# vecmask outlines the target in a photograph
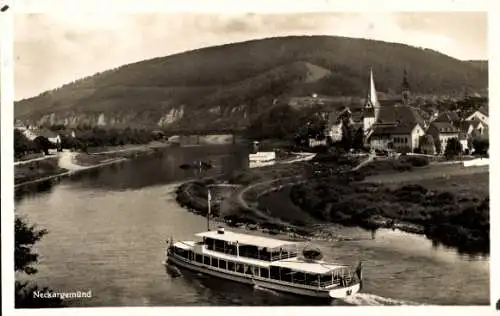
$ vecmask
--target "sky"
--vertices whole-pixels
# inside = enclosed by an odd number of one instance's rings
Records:
[[[16,13],[14,19],[14,79],[16,100],[34,96],[44,91],[58,87],[73,80],[125,64],[204,47],[267,37],[294,35],[332,35],[374,39],[433,49],[458,59],[487,59],[487,14],[480,12],[422,12],[416,13],[404,12],[388,13],[384,12],[350,13],[339,12],[327,13],[222,13],[112,13],[101,11],[75,11],[60,13]]]

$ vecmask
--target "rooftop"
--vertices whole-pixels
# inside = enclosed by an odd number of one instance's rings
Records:
[[[301,244],[297,242],[287,241],[252,235],[232,232],[230,231],[226,231],[222,234],[217,231],[209,231],[196,234],[197,237],[202,237],[215,239],[233,243],[237,243],[245,245],[251,245],[264,248],[277,248],[291,246],[296,246]]]
[[[481,106],[478,110],[478,111],[487,116],[489,116],[489,109],[488,107],[483,105],[484,106]]]
[[[410,134],[413,130],[417,124],[418,123],[398,123],[394,124],[375,124],[373,128],[374,128],[372,135],[373,136],[391,135],[396,134]]]
[[[414,123],[418,123],[422,127],[426,126],[425,121],[415,108],[410,106],[398,104],[382,106],[381,105],[380,109],[377,123],[382,123],[384,124],[400,122],[400,123],[414,126]]]
[[[440,133],[457,133],[460,131],[449,122],[432,122],[431,125],[432,126],[437,129]]]
[[[297,258],[291,258],[273,262],[270,266],[274,266],[284,268],[288,268],[297,271],[314,274],[325,274],[339,268],[348,267],[345,265],[335,264],[322,261],[307,261],[301,258],[295,257]]]
[[[438,122],[456,122],[460,121],[460,118],[456,112],[450,111],[445,111],[441,113],[440,113],[436,119],[433,121]]]

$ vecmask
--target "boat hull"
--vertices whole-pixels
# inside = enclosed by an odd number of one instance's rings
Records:
[[[354,294],[360,291],[360,285],[359,283],[346,287],[336,287],[329,289],[314,289],[302,287],[299,285],[283,284],[264,278],[255,278],[251,276],[243,275],[235,273],[220,272],[208,266],[197,264],[179,259],[172,255],[168,255],[166,264],[172,264],[176,266],[207,275],[237,282],[275,291],[310,297],[329,299],[340,298],[346,297]]]

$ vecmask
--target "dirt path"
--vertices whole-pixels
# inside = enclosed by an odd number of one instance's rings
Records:
[[[27,160],[14,162],[14,166],[17,166],[32,163],[32,162],[44,160],[52,158],[56,158],[59,156],[57,155],[46,155],[46,156],[35,158]]]
[[[352,171],[356,171],[362,167],[373,161],[375,157],[375,154],[371,153],[368,156],[368,158],[359,163],[359,164],[352,169]]]
[[[71,172],[73,171],[85,169],[85,167],[83,166],[78,165],[74,163],[77,153],[73,152],[61,152],[59,156],[59,159],[58,164],[60,168],[66,169]]]

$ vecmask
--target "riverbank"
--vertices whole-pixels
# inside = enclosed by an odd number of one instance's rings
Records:
[[[347,160],[336,164],[302,162],[289,167],[282,165],[265,167],[259,170],[242,171],[223,180],[240,186],[225,202],[231,205],[224,213],[217,213],[217,217],[233,225],[245,226],[253,230],[263,228],[274,233],[281,231],[301,232],[302,236],[332,238],[326,230],[318,229],[319,225],[329,223],[360,227],[374,231],[380,228],[391,228],[426,235],[435,242],[454,247],[463,252],[489,253],[489,199],[488,166],[466,167],[459,165],[428,165],[417,162],[376,162],[363,163],[354,177],[334,175],[340,170],[345,176],[346,164],[351,170],[361,163]],[[200,214],[206,215],[207,202],[202,193],[185,193],[193,187],[187,185],[179,187],[178,194],[184,200],[181,204],[200,209]],[[200,194],[196,203],[189,202],[190,197]]]
[[[89,149],[89,153],[64,151],[52,156],[48,156],[18,163],[14,165],[15,184],[15,188],[28,185],[56,179],[83,171],[90,170],[122,162],[131,159],[153,154],[158,152],[171,145],[170,144],[161,142],[153,142],[143,145],[130,145],[115,147],[109,147],[93,148]]]
[[[288,195],[292,202],[305,212],[325,221],[350,226],[358,226],[370,230],[381,228],[395,228],[415,233],[424,234],[435,242],[456,248],[460,251],[474,253],[489,253],[489,175],[487,169],[476,167],[465,172],[459,167],[452,168],[447,166],[440,170],[434,166],[429,173],[426,168],[420,172],[415,171],[396,175],[387,176],[388,182],[354,181],[339,178],[315,179],[293,187]]]

